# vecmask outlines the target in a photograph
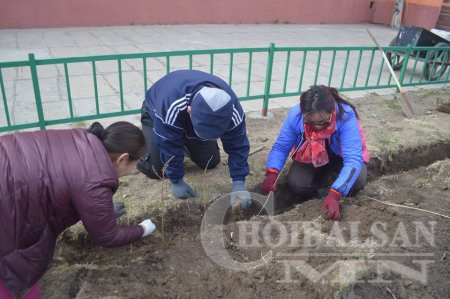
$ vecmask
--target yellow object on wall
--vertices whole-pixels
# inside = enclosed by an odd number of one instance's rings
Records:
[[[443,1],[444,0],[406,0],[406,3],[409,4],[423,5],[428,6],[439,7],[442,5]]]
[[[450,3],[450,0],[405,0],[407,6],[408,4],[419,5],[435,7],[440,7],[444,1]],[[394,0],[379,0],[376,2],[389,2],[394,3]]]

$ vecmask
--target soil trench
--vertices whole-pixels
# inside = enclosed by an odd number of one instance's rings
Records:
[[[222,195],[227,194],[231,185],[225,156],[218,168],[207,172],[186,161],[187,180],[199,194],[197,199],[185,201],[175,200],[170,195],[170,185],[166,182],[151,182],[141,175],[123,179],[115,200],[126,202],[127,214],[119,221],[123,223],[137,223],[149,217],[157,226],[157,231],[151,236],[129,246],[113,249],[98,247],[80,225],[66,231],[59,239],[55,253],[55,263],[42,280],[42,298],[395,298],[447,298],[450,293],[450,219],[418,210],[422,209],[450,216],[450,115],[436,111],[437,99],[450,100],[448,88],[438,91],[411,94],[414,101],[424,101],[421,107],[430,112],[411,120],[404,119],[396,103],[386,96],[351,100],[357,107],[367,136],[369,149],[372,155],[369,167],[369,181],[365,188],[354,197],[345,198],[340,204],[342,220],[338,222],[325,221],[319,210],[328,188],[326,182],[316,198],[302,202],[290,193],[282,175],[276,196],[276,215],[271,217],[262,214],[256,217],[261,207],[254,205],[249,213],[231,213],[219,229],[225,251],[231,259],[240,263],[259,261],[270,252],[272,258],[259,267],[248,271],[236,271],[219,265],[215,260],[223,256],[208,256],[201,241],[200,228],[204,214],[209,205]],[[252,192],[259,193],[268,153],[288,110],[273,110],[275,117],[270,120],[248,118],[247,123],[252,148],[265,147],[249,158],[252,173],[246,178]],[[375,200],[405,206],[396,208]]]

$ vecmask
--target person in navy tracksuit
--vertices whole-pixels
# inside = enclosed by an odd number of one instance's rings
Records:
[[[267,192],[276,191],[276,181],[289,154],[292,154],[293,161],[287,176],[287,183],[290,190],[301,198],[306,199],[316,194],[320,177],[330,170],[339,173],[322,205],[321,209],[326,212],[326,220],[340,220],[339,201],[341,197],[356,193],[364,187],[366,181],[369,156],[365,142],[365,137],[355,107],[340,97],[336,89],[324,86],[313,86],[300,96],[300,104],[292,107],[278,137],[270,152],[266,166],[266,176],[262,184],[263,191]]]
[[[232,205],[240,197],[242,207],[248,207],[250,203],[250,195],[245,186],[245,179],[249,172],[248,160],[249,148],[249,142],[246,134],[245,115],[236,95],[227,83],[221,79],[208,73],[194,70],[180,70],[169,73],[159,80],[147,91],[145,100],[143,104],[141,120],[149,154],[137,165],[140,171],[152,179],[162,178],[162,169],[166,166],[164,175],[170,179],[174,196],[183,199],[196,196],[196,194],[184,180],[184,172],[183,161],[185,153],[189,156],[191,160],[203,169],[216,167],[220,161],[220,154],[217,139],[221,139],[224,151],[229,155],[228,163],[232,182]]]

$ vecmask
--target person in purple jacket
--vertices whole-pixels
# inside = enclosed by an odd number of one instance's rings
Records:
[[[151,234],[156,226],[148,219],[137,225],[119,225],[116,220],[113,202],[113,196],[119,185],[118,177],[128,175],[135,171],[137,162],[146,152],[145,139],[140,129],[128,122],[116,122],[105,129],[98,123],[94,123],[89,129],[55,130],[17,133],[0,137],[0,221],[0,298],[20,297],[26,294],[24,298],[39,298],[39,281],[51,264],[57,237],[61,232],[81,220],[88,232],[100,246],[115,247],[129,244]]]
[[[307,199],[315,195],[319,186],[319,179],[329,171],[335,172],[339,175],[332,185],[320,209],[326,213],[326,220],[340,220],[339,202],[343,196],[351,195],[362,189],[366,182],[369,157],[365,141],[365,135],[363,131],[357,114],[353,105],[340,97],[336,89],[325,86],[313,86],[301,95],[300,104],[293,107],[284,123],[277,139],[270,152],[266,166],[266,176],[262,184],[262,188],[266,193],[276,191],[276,181],[290,152],[293,160],[292,164],[287,175],[287,182],[289,189],[301,199]]]

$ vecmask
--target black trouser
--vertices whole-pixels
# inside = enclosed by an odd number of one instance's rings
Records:
[[[153,179],[158,179],[162,177],[162,170],[164,166],[161,160],[161,155],[159,150],[154,141],[153,126],[153,122],[150,116],[142,109],[141,121],[143,134],[144,134],[147,148],[147,155],[138,163],[138,169],[150,178]],[[192,161],[202,169],[206,168],[211,169],[217,166],[220,162],[220,154],[217,140],[209,141],[211,140],[204,141],[197,139],[189,139],[185,137],[184,138],[185,151]]]
[[[290,190],[297,196],[302,199],[306,199],[314,196],[319,188],[323,187],[324,184],[330,184],[336,178],[343,166],[343,162],[342,158],[332,154],[328,154],[330,159],[329,163],[321,167],[314,167],[313,164],[307,163],[301,163],[294,160],[287,175],[287,183]],[[367,179],[367,166],[364,162],[361,171],[357,179],[351,189],[348,196],[352,196],[362,189],[363,189]]]

